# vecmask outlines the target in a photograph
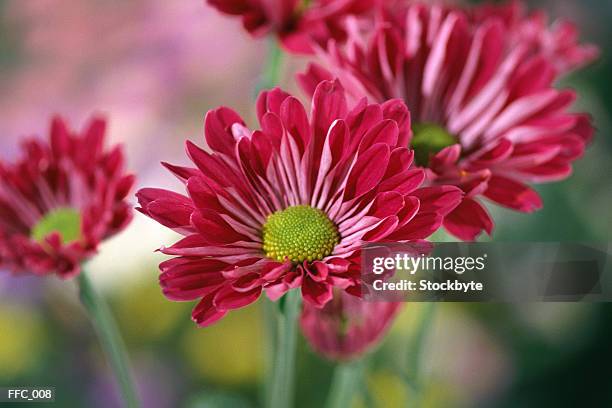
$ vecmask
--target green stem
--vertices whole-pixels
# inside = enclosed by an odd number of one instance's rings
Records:
[[[280,79],[281,70],[283,53],[278,44],[277,38],[270,38],[269,45],[268,54],[262,75],[255,88],[256,96],[263,90],[272,88],[277,85]]]
[[[274,372],[270,398],[270,408],[287,408],[293,406],[293,395],[295,372],[295,354],[297,339],[297,326],[300,309],[301,293],[297,288],[287,293],[284,299],[280,300],[284,302],[283,312],[279,314],[277,329],[277,338],[276,345],[277,353],[274,366]]]
[[[356,361],[341,363],[335,369],[330,390],[326,404],[326,408],[342,408],[350,406],[354,398],[356,390],[362,378],[363,370],[363,360],[356,360]]]
[[[79,293],[81,301],[87,311],[96,331],[105,354],[121,390],[122,395],[126,406],[130,408],[139,406],[133,381],[130,374],[125,346],[110,312],[108,306],[103,299],[97,292],[93,286],[85,270],[83,270],[78,277]]]
[[[421,366],[423,357],[423,350],[426,343],[428,333],[433,321],[436,303],[434,302],[428,302],[423,305],[423,310],[417,323],[415,330],[408,347],[409,356],[407,365],[406,380],[410,385],[415,396],[414,400],[415,402],[414,406],[417,407],[421,406],[423,390],[423,382],[421,370]]]
[[[265,381],[263,385],[263,401],[265,406],[265,402],[270,401],[272,393],[272,388],[274,371],[273,371],[275,359],[276,339],[276,329],[277,323],[276,321],[277,305],[265,296],[262,296],[262,301],[264,332],[264,343],[265,347],[264,351],[265,355]]]

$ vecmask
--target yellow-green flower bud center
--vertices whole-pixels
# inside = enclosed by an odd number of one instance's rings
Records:
[[[49,212],[42,218],[38,222],[31,230],[30,237],[37,241],[42,242],[46,236],[53,232],[58,232],[61,236],[64,243],[71,243],[81,238],[81,215],[77,210],[70,208],[59,208]]]
[[[427,166],[431,155],[434,155],[444,148],[457,143],[457,139],[441,126],[431,123],[415,123],[412,128],[413,132],[413,136],[411,142],[411,147],[415,153],[415,160],[418,165],[423,166]]]
[[[339,235],[336,227],[323,211],[306,205],[299,205],[290,207],[272,214],[268,217],[263,227],[263,248],[266,256],[282,262],[286,258],[294,262],[311,261],[323,258],[331,254],[334,248],[339,243]]]

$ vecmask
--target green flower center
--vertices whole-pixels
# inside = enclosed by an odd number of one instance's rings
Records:
[[[457,143],[457,139],[441,126],[431,123],[415,123],[412,128],[413,132],[413,137],[411,143],[411,147],[415,153],[415,160],[418,165],[423,166],[427,166],[431,156],[434,155],[446,147],[450,146]]]
[[[31,238],[37,241],[42,242],[46,236],[53,232],[58,232],[61,236],[64,243],[71,243],[81,238],[81,215],[77,210],[70,208],[58,208],[47,213],[31,230]]]
[[[294,262],[310,261],[323,258],[331,254],[334,248],[339,242],[339,235],[336,227],[323,211],[306,205],[297,205],[274,213],[269,216],[263,227],[263,248],[266,256],[277,261],[283,261],[287,258]]]

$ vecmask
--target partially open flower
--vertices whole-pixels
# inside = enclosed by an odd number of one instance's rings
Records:
[[[359,15],[371,11],[377,0],[271,0],[207,0],[209,4],[226,14],[241,16],[243,25],[247,31],[256,36],[272,33],[276,34],[285,48],[291,51],[299,53],[310,53],[312,50],[311,41],[324,43],[330,38],[341,40],[346,39],[346,33],[341,23],[343,18],[348,15]]]
[[[426,238],[440,226],[444,215],[460,202],[461,190],[451,186],[420,188],[424,175],[422,169],[409,169],[413,154],[407,147],[408,111],[403,102],[392,100],[381,105],[360,103],[349,111],[343,89],[337,81],[325,81],[318,85],[314,93],[310,117],[297,99],[278,89],[262,93],[256,103],[261,130],[250,131],[234,111],[224,107],[208,112],[205,122],[205,137],[212,154],[187,141],[187,152],[196,167],[165,166],[186,184],[187,196],[160,189],[149,188],[138,191],[140,211],[186,237],[170,247],[161,247],[161,253],[178,256],[161,264],[160,282],[166,296],[173,300],[200,300],[191,317],[201,326],[212,324],[231,310],[243,307],[257,300],[263,290],[274,301],[293,288],[299,287],[306,303],[321,308],[332,299],[333,288],[360,295],[360,248],[365,242],[417,240]]]
[[[320,80],[338,77],[355,102],[366,95],[370,101],[383,102],[391,98],[403,99],[410,109],[413,121],[410,145],[415,151],[415,164],[426,169],[428,185],[456,185],[465,192],[465,199],[443,222],[447,230],[461,239],[473,240],[483,231],[491,234],[493,221],[479,199],[484,197],[498,204],[522,212],[531,212],[542,207],[540,196],[526,184],[564,179],[571,173],[573,161],[581,156],[593,132],[590,116],[571,112],[570,107],[576,97],[575,91],[558,89],[553,85],[562,73],[591,61],[597,54],[596,47],[578,45],[575,29],[567,23],[560,23],[549,29],[542,14],[526,15],[516,2],[509,7],[487,6],[465,9],[434,5],[397,2],[403,5],[381,13],[381,17],[375,22],[370,19],[348,19],[349,39],[344,43],[331,40],[325,49],[318,49],[323,65],[313,64],[300,78],[303,87],[310,95]]]
[[[387,332],[401,307],[402,303],[394,302],[368,302],[357,297],[342,293],[338,293],[334,296],[333,300],[320,310],[308,304],[304,306],[300,320],[301,329],[313,350],[329,359],[336,360],[348,360],[359,357],[377,345]]]
[[[29,272],[42,275],[55,273],[62,278],[71,278],[80,272],[80,264],[94,254],[99,243],[123,229],[131,220],[132,208],[125,199],[133,184],[134,177],[124,172],[121,146],[108,150],[104,148],[105,120],[94,118],[82,133],[71,132],[60,117],[52,120],[49,142],[29,138],[23,142],[23,156],[14,163],[0,162],[0,267],[17,272]]]

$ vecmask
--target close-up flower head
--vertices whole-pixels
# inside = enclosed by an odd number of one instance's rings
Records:
[[[230,310],[243,307],[258,299],[263,290],[274,301],[293,288],[300,287],[305,302],[320,308],[332,299],[334,287],[359,296],[360,288],[360,248],[363,243],[387,240],[403,241],[425,239],[439,227],[444,216],[457,205],[461,197],[460,189],[450,186],[420,188],[424,178],[423,169],[409,168],[414,154],[407,146],[410,117],[404,104],[396,99],[380,105],[361,102],[349,111],[343,87],[336,81],[324,81],[315,88],[310,115],[297,99],[278,89],[261,93],[257,102],[257,112],[261,130],[251,131],[234,111],[224,107],[208,112],[205,122],[205,139],[212,154],[187,141],[187,153],[196,167],[165,166],[186,184],[187,196],[161,189],[147,188],[138,191],[139,211],[185,236],[182,240],[159,251],[177,257],[162,263],[160,281],[166,296],[174,300],[200,300],[193,312],[193,320],[203,326],[214,323]]]
[[[132,218],[132,209],[126,198],[134,182],[134,176],[125,172],[123,154],[120,145],[109,148],[105,146],[106,120],[94,117],[81,132],[71,130],[61,117],[56,117],[52,120],[48,140],[33,138],[23,139],[21,156],[13,162],[0,161],[0,266],[17,273],[27,272],[42,275],[55,273],[62,278],[72,278],[80,272],[81,264],[95,254],[99,243],[122,230]]]
[[[312,53],[311,41],[324,42],[330,38],[343,40],[347,37],[341,22],[345,16],[365,14],[371,12],[377,0],[315,0],[311,1],[293,0],[230,0],[207,0],[208,3],[223,13],[237,16],[241,16],[244,28],[254,36],[260,36],[271,33],[276,34],[285,48],[293,52],[302,53]]]
[[[572,162],[581,156],[594,131],[589,114],[573,112],[572,105],[578,95],[574,90],[557,88],[556,81],[569,70],[591,62],[598,53],[594,46],[578,44],[576,29],[567,22],[558,22],[549,27],[542,13],[526,15],[518,2],[507,6],[486,6],[469,9],[416,3],[384,9],[376,20],[352,18],[346,23],[350,38],[345,42],[330,40],[326,47],[317,49],[321,64],[314,63],[299,78],[305,91],[312,95],[315,84],[323,79],[337,77],[355,102],[366,95],[371,103],[396,98],[405,101],[412,115],[412,136],[408,145],[415,151],[415,165],[426,168],[428,185],[456,185],[464,191],[465,197],[461,204],[445,218],[444,225],[449,232],[463,240],[473,240],[483,231],[491,234],[495,223],[481,201],[483,197],[496,204],[522,212],[531,212],[542,208],[542,199],[528,184],[556,181],[568,177],[572,170]]]

